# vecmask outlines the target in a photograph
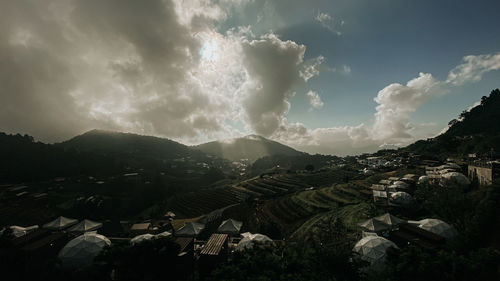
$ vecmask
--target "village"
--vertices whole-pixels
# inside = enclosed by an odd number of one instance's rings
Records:
[[[166,240],[176,244],[174,264],[187,279],[195,272],[201,278],[208,275],[218,265],[230,261],[235,252],[250,252],[255,248],[280,248],[300,240],[303,235],[315,232],[309,224],[310,219],[357,204],[373,205],[379,215],[355,222],[349,235],[357,239],[352,246],[352,257],[367,262],[369,270],[383,270],[387,251],[414,245],[428,249],[452,248],[459,231],[448,222],[432,217],[422,217],[420,202],[413,198],[418,188],[446,189],[454,186],[483,189],[495,183],[499,175],[499,161],[490,157],[478,157],[471,155],[466,159],[448,159],[444,162],[424,159],[417,155],[392,153],[381,156],[361,155],[354,162],[341,159],[314,170],[291,171],[277,167],[256,177],[237,182],[213,195],[199,194],[200,203],[185,201],[178,207],[156,216],[122,220],[113,219],[98,221],[91,217],[71,218],[59,215],[51,220],[39,221],[34,225],[18,224],[4,226],[1,231],[3,241],[9,245],[9,254],[27,261],[25,270],[32,271],[49,261],[54,261],[58,271],[83,270],[97,265],[95,259],[105,249],[119,245],[130,248],[149,243]],[[22,211],[23,204],[44,205],[51,190],[31,190],[25,185],[5,185],[2,192],[3,200],[17,199],[17,210]],[[249,206],[258,217],[264,215],[276,225],[280,234],[256,225],[255,218],[250,219],[239,211],[240,205]],[[123,174],[127,182],[140,181],[139,173]],[[208,196],[206,200],[223,200],[209,208],[203,196]],[[338,177],[322,182],[321,179],[334,174]],[[311,185],[304,179],[319,181],[317,185]],[[111,279],[118,278],[119,272],[113,271]],[[83,198],[87,201],[99,200],[99,196],[92,198]],[[353,218],[363,218],[362,214],[355,214]],[[54,182],[62,183],[65,179],[55,179]],[[196,212],[197,205],[206,207]],[[352,170],[340,176],[342,170]]]

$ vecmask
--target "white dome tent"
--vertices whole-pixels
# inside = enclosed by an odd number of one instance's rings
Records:
[[[458,184],[462,186],[468,186],[470,183],[469,179],[464,175],[462,173],[454,172],[450,172],[442,175],[443,180],[444,178],[445,183],[454,183]]]
[[[438,219],[424,219],[420,221],[418,227],[431,232],[435,234],[439,235],[449,240],[451,240],[455,238],[458,234],[455,228],[452,226]]]
[[[386,252],[388,248],[393,247],[397,249],[398,247],[391,241],[379,236],[366,236],[357,242],[352,250],[356,253],[359,254],[361,259],[370,263],[371,267],[375,269],[379,269],[383,268],[386,256]]]
[[[253,249],[255,245],[265,246],[270,245],[274,245],[274,241],[267,236],[262,234],[253,234],[249,232],[246,232],[241,234],[242,238],[243,237],[237,245],[236,248],[237,251],[243,251],[247,249]]]
[[[394,192],[393,194],[392,192],[390,199],[391,203],[407,207],[408,206],[412,205],[414,201],[411,195],[405,192]]]
[[[409,186],[410,185],[402,181],[396,181],[392,184],[398,187],[399,188],[408,188]]]
[[[428,176],[420,176],[418,180],[419,185],[420,184],[423,184],[428,183],[430,179],[429,178]]]
[[[78,220],[64,217],[62,215],[54,220],[43,225],[43,228],[53,230],[62,230],[78,223]]]
[[[74,269],[90,265],[94,259],[101,251],[105,246],[111,246],[111,241],[104,236],[99,234],[93,233],[85,233],[81,235],[68,242],[59,253],[58,256],[62,263],[62,267],[68,269]]]

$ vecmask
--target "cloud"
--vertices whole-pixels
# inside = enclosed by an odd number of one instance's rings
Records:
[[[284,116],[288,111],[290,107],[288,100],[293,94],[291,90],[292,85],[302,79],[300,73],[301,66],[306,47],[291,41],[282,41],[275,35],[271,33],[254,40],[247,40],[242,43],[244,65],[248,73],[250,80],[246,87],[245,99],[243,101],[243,112],[245,121],[253,131],[264,136],[270,136],[282,124]]]
[[[319,22],[323,27],[327,29],[331,32],[337,35],[341,35],[342,33],[337,29],[337,25],[335,22],[334,18],[327,13],[326,13],[319,11],[315,17],[315,21]],[[341,20],[339,24],[340,26],[344,26],[344,21]]]
[[[477,82],[481,80],[483,74],[487,72],[500,69],[500,53],[495,53],[497,54],[473,55],[465,56],[463,59],[463,63],[451,70],[446,81],[446,82],[454,85],[459,86],[467,82]]]
[[[321,98],[317,92],[310,90],[306,94],[309,99],[311,109],[321,109],[324,105],[323,100],[322,102]]]
[[[304,80],[306,82],[313,77],[319,75],[320,71],[320,67],[325,60],[325,58],[321,55],[315,58],[311,59],[310,59],[304,62],[301,69],[299,70],[299,74]]]
[[[382,89],[374,99],[379,104],[376,108],[375,121],[373,128],[373,135],[374,139],[390,141],[393,140],[412,139],[410,132],[413,128],[409,122],[411,114],[430,97],[440,94],[440,82],[435,79],[431,74],[420,73],[418,77],[411,80],[405,85],[397,83],[391,84]]]
[[[347,65],[343,65],[342,68],[343,72],[347,74],[350,74],[351,72],[351,67]]]
[[[238,116],[240,88],[248,79],[246,71],[242,66],[240,40],[241,33],[218,34],[213,26],[216,21],[224,19],[231,5],[243,4],[247,1],[224,1],[223,7],[212,1],[149,1],[145,4],[134,1],[53,1],[41,3],[30,1],[2,2],[0,7],[6,14],[0,18],[0,80],[0,130],[29,133],[42,140],[51,141],[61,140],[95,127],[158,135],[185,140],[217,137],[234,130],[225,122]],[[211,46],[217,47],[209,51],[214,57],[206,57],[206,49]]]

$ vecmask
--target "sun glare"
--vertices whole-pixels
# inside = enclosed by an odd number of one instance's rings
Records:
[[[212,62],[217,60],[219,56],[218,49],[218,45],[215,39],[211,38],[207,38],[203,43],[201,48],[200,51],[201,58],[206,61]]]

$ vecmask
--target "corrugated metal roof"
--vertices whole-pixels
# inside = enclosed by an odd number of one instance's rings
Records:
[[[225,234],[212,234],[209,239],[208,241],[203,248],[201,252],[202,255],[218,255],[222,249],[229,235]]]

